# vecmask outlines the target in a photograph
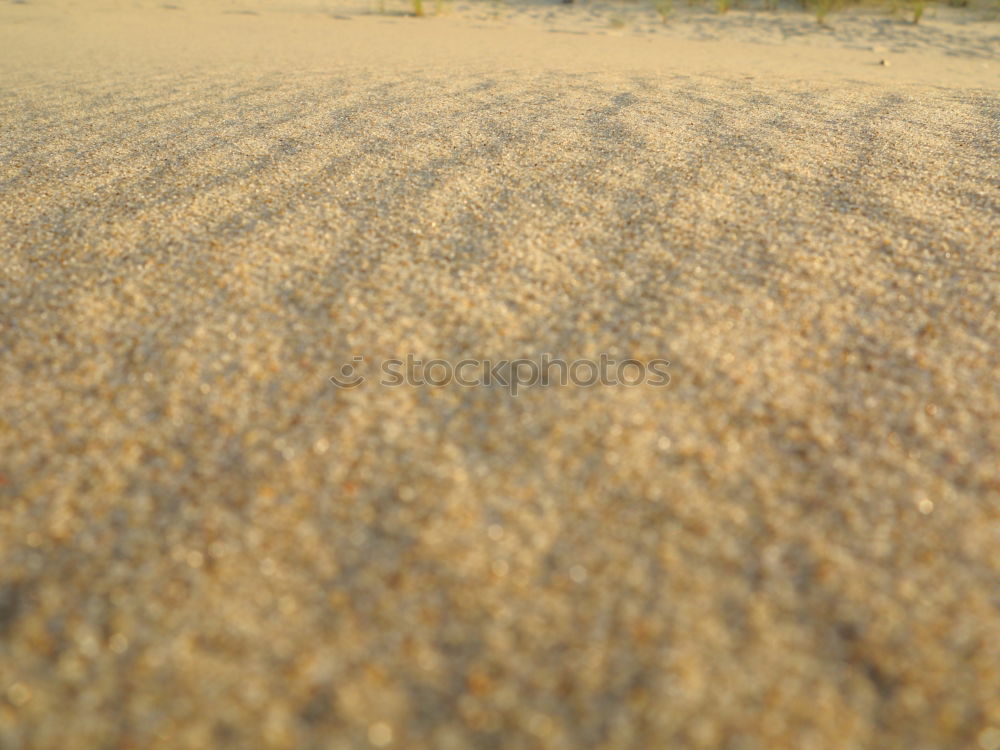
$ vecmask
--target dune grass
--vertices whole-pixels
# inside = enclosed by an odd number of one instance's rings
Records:
[[[673,12],[673,0],[653,0],[653,6],[658,15],[663,23],[666,24],[670,16]]]
[[[840,0],[812,0],[811,4],[818,24],[823,25],[827,25],[827,19],[830,13],[839,8],[840,4]]]
[[[883,9],[887,14],[916,25],[923,20],[932,0],[798,0],[798,6],[814,15],[818,25],[828,27],[833,14],[851,7],[863,7],[873,10]],[[407,0],[390,3],[386,0],[372,0],[375,6],[370,12],[382,15],[409,15],[413,17],[442,16],[449,12],[448,0],[434,0],[433,8],[426,7],[425,0]],[[744,8],[771,11],[779,11],[781,0],[714,0],[713,9],[718,15],[724,15],[731,10]],[[648,7],[655,12],[661,23],[666,24],[675,16],[675,0],[650,0]],[[618,30],[628,27],[628,16],[615,14],[608,17],[608,27]],[[974,0],[943,0],[949,7],[960,8],[978,7],[983,10],[981,4],[974,4]],[[705,6],[705,0],[685,0],[689,7]],[[993,0],[992,10],[1000,14],[1000,0]]]

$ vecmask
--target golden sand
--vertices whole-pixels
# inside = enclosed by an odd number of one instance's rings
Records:
[[[917,26],[856,13],[823,30],[806,14],[687,14],[651,31],[647,11],[621,6],[622,24],[582,8],[462,5],[442,19],[363,15],[319,3],[92,3],[33,0],[0,8],[0,748],[796,748],[1000,748],[1000,303],[1000,103],[996,25],[944,7]],[[670,387],[529,388],[515,398],[502,388],[334,388],[327,378],[352,357],[534,358],[544,351],[563,357],[669,358]]]

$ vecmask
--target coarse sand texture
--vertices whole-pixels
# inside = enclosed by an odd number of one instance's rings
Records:
[[[962,21],[969,9],[930,10],[919,26],[857,13],[823,30],[809,14],[688,11],[675,23],[646,28],[594,19],[595,6],[459,4],[437,19],[360,13],[332,2],[30,2],[0,4],[0,749],[41,750],[116,748],[437,749],[1000,750],[1000,88],[997,21]],[[336,387],[327,379],[358,355],[366,368],[388,357],[506,359],[541,355],[669,361],[669,387],[526,387],[515,397],[502,387]]]

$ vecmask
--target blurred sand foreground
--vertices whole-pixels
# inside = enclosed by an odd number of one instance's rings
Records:
[[[1000,303],[1000,105],[995,23],[967,23],[951,8],[915,27],[856,14],[822,31],[805,13],[689,15],[673,26],[598,34],[585,6],[486,11],[469,4],[433,20],[339,12],[330,5],[31,2],[0,6],[0,748],[15,748],[925,748],[1000,748]],[[670,388],[531,388],[515,399],[501,388],[334,388],[326,378],[357,353],[371,360],[410,352],[419,357],[611,356],[670,359]]]

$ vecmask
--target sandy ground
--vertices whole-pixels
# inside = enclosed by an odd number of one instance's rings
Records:
[[[695,7],[651,31],[642,7],[456,5],[441,19],[364,15],[336,4],[31,2],[0,6],[0,748],[13,748],[879,748],[1000,748],[1000,258],[1000,75],[997,24],[941,7],[917,27],[876,15],[839,16],[824,30],[803,12],[711,14]],[[542,354],[670,359],[670,387],[529,388],[515,398],[502,388],[334,388],[327,378],[353,356],[532,357]],[[597,7],[628,20],[602,22]]]

